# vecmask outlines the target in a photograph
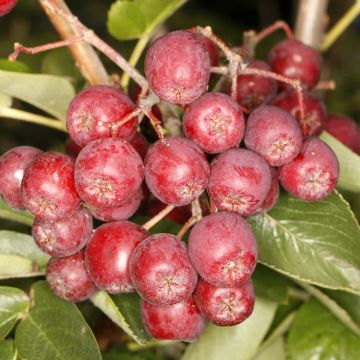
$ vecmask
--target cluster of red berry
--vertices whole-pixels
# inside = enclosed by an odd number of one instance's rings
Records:
[[[45,276],[56,294],[70,301],[83,301],[101,289],[113,294],[137,291],[142,299],[141,310],[145,325],[150,334],[159,339],[195,340],[204,329],[204,318],[218,325],[236,325],[251,315],[254,304],[254,293],[251,277],[257,262],[256,240],[244,217],[265,213],[275,205],[279,192],[279,182],[292,195],[308,201],[324,199],[335,187],[339,173],[338,161],[332,150],[322,141],[316,137],[325,126],[340,139],[350,125],[357,129],[348,135],[354,136],[353,150],[358,151],[360,132],[351,120],[342,116],[331,116],[326,126],[324,105],[310,90],[318,83],[320,72],[320,58],[315,50],[294,39],[285,40],[274,47],[269,54],[269,64],[258,60],[252,61],[248,67],[274,72],[288,78],[299,79],[303,87],[304,118],[301,118],[297,93],[282,83],[268,77],[256,74],[238,76],[236,100],[224,93],[207,92],[211,66],[217,65],[218,55],[213,43],[196,32],[186,30],[169,33],[154,42],[146,54],[145,71],[151,90],[163,101],[181,105],[185,110],[183,118],[184,137],[173,136],[159,139],[147,149],[147,141],[137,130],[137,117],[122,121],[137,108],[130,98],[119,90],[108,86],[94,86],[81,91],[70,104],[67,116],[67,126],[71,139],[81,150],[74,160],[70,155],[43,151],[27,146],[20,146],[9,151],[0,158],[0,193],[8,204],[16,209],[26,209],[36,216],[33,228],[34,239],[41,249],[52,256]],[[138,210],[143,197],[143,178],[151,194],[166,204],[178,207],[190,204],[207,190],[212,212],[194,225],[189,235],[188,246],[174,235],[164,233],[151,235],[144,228],[126,220]],[[93,230],[93,216],[106,223]],[[251,109],[246,121],[241,107]],[[278,86],[282,91],[277,96]]]

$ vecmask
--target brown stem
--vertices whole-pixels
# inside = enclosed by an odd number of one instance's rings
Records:
[[[135,108],[133,111],[119,121],[111,125],[111,134],[114,136],[116,136],[118,129],[125,124],[130,121],[135,117],[141,115],[143,111],[139,108]]]
[[[152,113],[151,108],[149,108],[144,110],[143,110],[146,116],[148,117],[152,124],[159,138],[160,139],[164,139],[164,130],[161,125],[161,121]]]
[[[254,40],[256,44],[263,40],[265,38],[270,35],[274,32],[280,29],[284,31],[287,37],[287,38],[291,38],[294,36],[293,33],[288,24],[283,21],[279,20],[264,29],[260,32],[255,35],[255,39]]]
[[[170,205],[168,205],[161,211],[156,215],[144,224],[141,226],[146,230],[148,230],[154,226],[164,218],[165,218],[167,214],[171,212],[174,208],[174,206]]]
[[[69,46],[72,55],[83,76],[91,85],[102,84],[109,84],[109,80],[108,75],[103,65],[95,51],[90,45],[83,42],[77,42]],[[65,41],[79,37],[81,34],[68,20],[55,11],[51,11],[47,6],[48,0],[39,0],[40,5],[42,6],[56,30]],[[56,0],[57,6],[63,10],[63,11],[71,14],[70,11],[63,0]]]
[[[198,217],[194,216],[193,216],[186,221],[186,222],[181,228],[177,234],[177,237],[181,240],[182,238],[185,234],[195,223],[199,221]]]
[[[336,88],[336,82],[333,80],[323,80],[325,81],[321,81],[316,85],[315,90],[335,90]]]

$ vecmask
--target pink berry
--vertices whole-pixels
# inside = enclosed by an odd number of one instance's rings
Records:
[[[87,269],[92,279],[98,288],[103,289],[112,294],[123,293],[134,291],[129,271],[130,257],[138,244],[150,235],[145,229],[137,225],[127,221],[118,221],[101,225],[95,231],[92,236],[86,249],[86,263]]]
[[[81,250],[87,243],[92,233],[93,227],[92,217],[89,211],[84,208],[80,208],[79,210],[70,216],[54,221],[44,221],[36,218],[32,228],[32,234],[37,245],[45,252],[52,256],[59,257],[69,256]]]
[[[342,114],[329,114],[326,120],[325,125],[325,130],[329,132],[333,136],[336,138],[346,146],[358,154],[360,154],[360,128],[356,122],[352,119]]]
[[[4,153],[0,158],[0,195],[2,195],[6,203],[13,208],[18,209],[23,209],[24,207],[21,196],[21,184],[24,174],[24,172],[27,167],[35,157],[37,155],[41,153],[41,150],[30,146],[18,146]]]
[[[135,136],[131,139],[129,143],[133,146],[136,151],[138,152],[142,159],[144,159],[147,152],[149,146],[149,142],[147,140],[141,132],[136,132]]]
[[[191,262],[201,277],[206,281],[214,285],[225,287],[235,287],[239,286],[250,278],[255,268],[257,259],[257,246],[255,237],[250,227],[242,217],[236,214],[227,212],[218,212],[205,217],[196,224],[192,229],[189,236],[189,240],[188,249]]]
[[[209,321],[219,326],[231,326],[239,324],[249,317],[253,311],[255,299],[254,291],[252,281],[249,280],[239,287],[233,288],[223,288],[212,285],[200,279],[194,293],[194,299],[202,314]]]
[[[266,198],[261,207],[256,210],[253,214],[254,215],[264,214],[265,213],[269,211],[276,205],[279,195],[279,182],[278,177],[279,179],[278,170],[272,167],[270,168],[272,177],[271,186]]]
[[[120,205],[123,201],[134,195],[139,188],[142,182],[144,174],[144,170],[143,163],[139,155],[130,144],[123,140],[118,138],[107,138],[94,141],[90,143],[81,151],[76,160],[75,167],[75,178],[76,188],[81,198],[86,202],[95,207],[112,207]]]
[[[140,294],[143,299],[154,304],[174,304],[182,301],[191,295],[197,283],[197,275],[190,262],[185,244],[176,237],[170,234],[161,233],[148,237],[144,242],[140,243],[131,256],[130,265],[130,272],[134,288]]]
[[[186,104],[193,102],[198,97],[205,92],[208,84],[210,73],[210,59],[205,45],[200,36],[189,31],[179,30],[167,34],[161,37],[151,44],[146,54],[145,61],[145,73],[148,81],[151,88],[161,99],[171,103]]]
[[[321,99],[314,94],[310,92],[304,91],[303,94],[304,112],[304,116],[305,130],[303,130],[304,136],[319,135],[323,129],[326,117],[326,109],[324,104]],[[288,112],[293,116],[301,123],[301,118],[299,101],[296,90],[289,90],[281,93],[272,101],[272,104],[279,107]]]
[[[271,184],[271,174],[269,166],[265,160],[257,154],[249,150],[243,149],[230,149],[219,155],[211,164],[211,174],[207,190],[216,207],[220,210],[232,211],[244,216],[251,215],[255,210],[261,206],[269,191]]]
[[[219,153],[231,148],[239,146],[244,134],[245,126],[245,120],[238,104],[228,96],[224,94],[215,93],[207,93],[201,96],[191,104],[186,110],[183,119],[183,127],[185,135],[191,140],[201,147],[206,153]]]
[[[137,118],[135,117],[130,121],[116,129],[116,132],[112,131],[112,126],[134,110],[134,105],[130,98],[118,89],[103,85],[98,85],[87,88],[76,95],[69,106],[67,114],[67,128],[71,137],[78,145],[83,146],[94,140],[114,136],[130,140],[135,135],[137,127]]]
[[[181,302],[171,305],[155,305],[143,300],[141,302],[141,312],[145,327],[148,333],[155,338],[162,340],[176,340],[190,342],[196,340],[204,330],[205,325],[204,320],[199,311],[192,297],[190,297]]]
[[[339,174],[339,166],[337,158],[335,154],[328,145],[321,140],[315,137],[309,137],[304,143],[301,152],[292,162],[280,168],[280,182],[285,189],[287,191],[294,196],[304,200],[311,201],[321,200],[328,196],[336,186]]]
[[[198,32],[196,28],[190,28],[189,31],[190,31],[197,34],[201,39],[204,43],[207,49],[209,56],[210,62],[210,66],[218,66],[219,62],[219,51],[215,43],[208,38],[199,33]]]
[[[131,197],[125,200],[118,205],[113,207],[93,207],[89,208],[92,215],[99,220],[107,222],[121,220],[125,220],[133,216],[138,209],[140,205],[141,201],[143,197],[143,192],[141,186]]]
[[[277,82],[273,79],[264,76],[256,75],[239,75],[237,78],[237,102],[247,108],[252,110],[266,103],[274,97],[277,91]],[[248,68],[261,69],[259,70],[272,71],[269,65],[263,61],[259,60],[254,60],[249,63]]]
[[[83,250],[67,257],[57,258],[55,257],[51,258],[48,264],[46,272],[46,278],[52,291],[58,296],[66,300],[75,302],[84,301],[93,295],[97,290],[87,272],[85,265],[85,255]]]
[[[303,139],[300,127],[295,118],[285,111],[277,107],[266,105],[260,107],[251,113],[247,122],[245,137],[244,139],[246,147],[264,157],[271,166],[281,166],[289,162],[295,158],[300,151]]]
[[[0,0],[0,16],[3,16],[10,12],[16,5],[17,1],[18,0]]]
[[[270,51],[268,57],[268,61],[270,64],[273,71],[285,77],[293,79],[300,79],[302,86],[306,89],[311,89],[319,82],[321,67],[321,58],[319,52],[313,48],[295,39],[286,39],[274,46]],[[284,88],[289,85],[279,82],[280,86]]]
[[[174,137],[170,137],[158,141],[150,146],[145,159],[145,177],[146,183],[152,193],[164,203],[179,206],[187,205],[200,196],[205,189],[207,185],[210,173],[209,165],[205,156],[201,149],[194,143],[186,138]]]
[[[26,208],[37,217],[42,220],[53,221],[73,214],[78,208],[81,201],[75,189],[74,176],[74,161],[70,156],[54,152],[48,152],[37,155],[33,161],[27,168],[25,172],[21,187],[23,203]]]

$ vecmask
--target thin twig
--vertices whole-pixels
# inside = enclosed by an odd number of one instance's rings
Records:
[[[287,38],[293,38],[293,33],[291,29],[288,24],[281,20],[279,20],[264,29],[260,32],[256,34],[254,39],[255,43],[256,44],[263,40],[265,38],[273,33],[278,30],[282,30],[284,31]]]
[[[146,230],[148,230],[154,226],[164,218],[166,217],[166,215],[170,213],[174,208],[175,207],[171,205],[167,205],[165,208],[152,218],[141,226]]]

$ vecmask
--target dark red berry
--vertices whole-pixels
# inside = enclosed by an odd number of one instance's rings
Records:
[[[71,137],[78,145],[83,146],[94,140],[114,136],[130,140],[135,135],[137,127],[137,118],[135,117],[130,121],[123,125],[117,128],[115,132],[110,129],[114,123],[118,122],[127,115],[134,109],[134,105],[130,98],[119,90],[106,85],[97,85],[86,89],[77,94],[70,104],[67,113],[67,128]]]
[[[162,340],[175,340],[191,342],[197,339],[203,331],[205,325],[204,320],[199,311],[192,297],[172,305],[155,305],[143,300],[141,302],[141,312],[145,327],[148,333],[155,338]]]
[[[92,233],[93,227],[92,217],[89,211],[84,208],[80,208],[79,210],[70,216],[54,221],[45,221],[38,219],[35,220],[32,229],[32,234],[37,245],[45,252],[52,256],[59,257],[69,256],[81,250],[87,243]]]
[[[76,144],[70,137],[66,140],[65,147],[65,153],[74,158],[76,158],[82,149],[83,147]]]
[[[280,168],[280,182],[287,192],[295,196],[304,200],[311,201],[321,200],[328,196],[336,186],[339,174],[339,166],[337,158],[335,154],[328,145],[321,140],[315,137],[309,137],[304,143],[300,154],[290,163]]]
[[[231,326],[239,324],[249,317],[253,311],[255,299],[254,291],[252,281],[249,280],[239,287],[233,288],[223,288],[212,285],[200,279],[194,293],[194,299],[202,314],[209,321],[219,326]]]
[[[125,220],[133,216],[138,209],[140,205],[141,201],[143,197],[143,192],[141,186],[131,197],[125,200],[118,205],[113,207],[90,207],[89,209],[92,215],[99,220],[107,222],[121,220]]]
[[[255,210],[261,206],[267,195],[271,184],[271,174],[269,166],[265,160],[257,154],[249,150],[243,149],[230,149],[218,156],[211,164],[211,174],[207,190],[216,207],[220,210],[232,211],[244,216],[251,215]]]
[[[67,257],[57,258],[55,257],[51,258],[48,264],[46,272],[46,278],[50,287],[56,295],[66,300],[76,302],[85,300],[94,294],[97,290],[94,284],[88,274],[85,265],[85,255],[83,250]]]
[[[247,108],[252,110],[266,103],[274,97],[277,91],[277,84],[276,80],[264,76],[256,75],[239,75],[237,78],[237,102]],[[261,69],[259,70],[272,71],[269,65],[263,61],[259,60],[254,60],[249,63],[248,68]]]
[[[196,144],[186,138],[174,137],[170,137],[158,141],[150,146],[145,159],[145,177],[146,183],[152,193],[164,203],[179,206],[187,205],[200,196],[205,189],[207,185],[210,173],[209,165],[203,152]]]
[[[228,96],[224,94],[214,92],[202,95],[189,106],[186,110],[183,119],[183,127],[185,135],[191,140],[201,147],[206,153],[219,153],[231,148],[239,145],[243,137],[245,128],[245,120],[238,104]]]
[[[210,62],[210,66],[218,66],[219,62],[219,52],[218,48],[213,41],[199,33],[198,32],[196,28],[190,28],[192,29],[188,29],[192,32],[198,34],[198,35],[204,43],[207,49],[209,56]]]
[[[329,114],[326,120],[325,125],[325,130],[327,131],[341,142],[346,146],[355,152],[360,154],[360,128],[356,122],[352,119],[342,114]]]
[[[293,79],[300,79],[302,86],[306,89],[311,89],[319,82],[321,67],[321,58],[319,52],[313,48],[295,39],[286,39],[274,46],[270,51],[268,57],[268,61],[273,71],[285,77]],[[281,87],[290,86],[281,82],[280,82]]]
[[[135,136],[131,139],[129,143],[133,146],[136,151],[138,152],[142,159],[144,159],[149,146],[149,144],[147,140],[142,133],[138,132],[136,132]]]
[[[285,111],[277,107],[268,105],[264,105],[252,112],[249,117],[247,123],[244,141],[247,148],[261,155],[271,166],[280,166],[289,162],[295,158],[300,151],[303,139],[300,127],[295,118]]]
[[[198,97],[205,92],[208,84],[210,73],[210,61],[207,49],[200,36],[189,31],[179,30],[167,34],[161,37],[151,44],[146,54],[145,61],[145,73],[150,86],[155,93],[162,99],[171,103],[186,104],[193,102]]]
[[[81,201],[75,189],[74,176],[74,161],[70,156],[54,152],[48,152],[37,155],[30,165],[26,169],[21,187],[23,204],[28,210],[40,219],[49,221],[62,218],[72,214],[78,209]]]
[[[161,233],[148,237],[144,242],[140,243],[131,256],[130,265],[130,272],[133,285],[137,291],[145,300],[154,304],[173,304],[182,301],[191,295],[197,283],[197,275],[193,267],[190,262],[185,244],[176,237],[170,234]]]
[[[16,5],[17,1],[18,0],[0,0],[0,16],[3,16],[10,12]]]
[[[30,146],[18,146],[4,153],[0,158],[0,194],[8,205],[16,209],[23,209],[24,207],[21,196],[21,184],[24,174],[24,172],[27,167],[35,157],[37,155],[41,153],[41,150]]]
[[[139,188],[142,182],[144,174],[144,170],[143,163],[139,155],[130,144],[123,140],[118,138],[107,138],[92,142],[82,149],[76,160],[75,167],[75,178],[76,188],[81,198],[86,202],[95,207],[112,207],[120,205],[123,201],[134,195]]]
[[[224,287],[235,287],[239,286],[250,278],[255,268],[257,259],[257,247],[256,240],[250,227],[242,217],[236,214],[227,212],[218,212],[205,217],[196,224],[192,229],[189,236],[189,240],[188,249],[191,262],[201,277],[211,284]]]
[[[303,128],[303,134],[306,136],[314,135],[315,136],[320,134],[324,127],[326,116],[326,109],[323,101],[314,94],[310,92],[304,91],[303,94],[304,116],[305,132]],[[281,108],[288,112],[293,116],[301,123],[301,118],[299,101],[297,93],[295,90],[289,90],[281,93],[272,101],[272,104]]]
[[[256,210],[253,214],[253,215],[257,215],[265,213],[269,211],[276,205],[279,195],[279,182],[278,178],[279,178],[278,170],[272,167],[270,168],[272,177],[271,186],[266,198],[261,207]]]
[[[112,294],[130,292],[134,290],[130,276],[129,269],[130,256],[138,244],[150,235],[145,229],[133,223],[126,221],[117,221],[110,223],[101,225],[95,231],[92,236],[86,249],[86,263],[87,269],[92,279],[98,288],[103,289]]]

